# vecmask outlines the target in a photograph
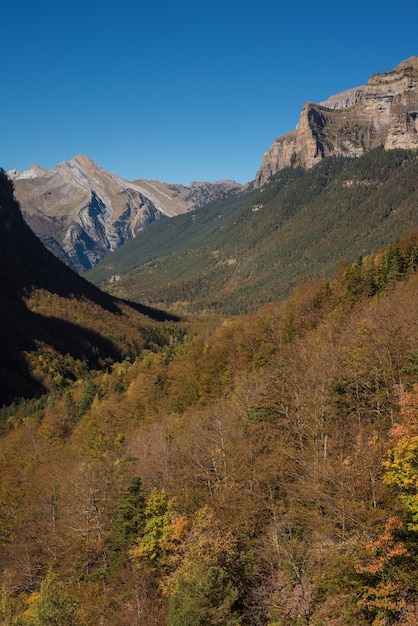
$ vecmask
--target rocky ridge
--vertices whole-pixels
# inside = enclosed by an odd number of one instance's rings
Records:
[[[23,216],[32,229],[52,252],[76,271],[83,271],[93,266],[109,252],[131,239],[153,222],[198,208],[209,202],[218,200],[230,193],[240,193],[244,187],[232,181],[221,181],[217,183],[192,183],[190,187],[143,180],[131,182],[105,170],[86,156],[79,155],[68,161],[62,162],[48,171],[36,164],[23,172],[12,170],[7,173],[14,182],[15,195],[21,206]]]
[[[357,157],[378,146],[382,146],[386,149],[400,148],[413,149],[418,148],[418,55],[401,62],[394,70],[372,75],[366,84],[337,94],[318,104],[306,102],[301,112],[299,124],[296,129],[287,134],[276,139],[271,147],[264,155],[261,167],[255,178],[255,185],[260,188],[274,174],[285,167],[295,163],[310,168],[325,156],[336,156]]]

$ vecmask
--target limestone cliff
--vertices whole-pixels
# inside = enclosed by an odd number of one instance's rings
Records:
[[[259,187],[278,171],[291,164],[300,164],[308,169],[325,156],[338,155],[350,157],[357,157],[369,150],[382,145],[387,149],[397,148],[418,149],[418,55],[401,62],[394,70],[372,75],[366,85],[354,88],[333,96],[319,104],[308,102],[303,107],[297,128],[289,133],[276,139],[269,151],[265,153],[261,167],[255,178],[255,185]]]

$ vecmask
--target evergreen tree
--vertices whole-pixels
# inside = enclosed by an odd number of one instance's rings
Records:
[[[41,584],[39,592],[32,595],[30,599],[30,606],[23,616],[23,623],[32,626],[73,626],[76,624],[81,626],[82,622],[80,616],[78,601],[65,591],[63,586],[58,580],[56,575],[50,570]]]
[[[170,626],[225,626],[238,626],[241,622],[241,618],[234,608],[239,595],[238,590],[228,574],[223,568],[214,566],[208,567],[204,561],[198,561],[190,571],[179,576],[176,592],[170,598],[170,604],[168,622]]]
[[[145,522],[145,496],[140,477],[133,475],[128,486],[122,493],[120,497],[120,502],[112,525],[113,535],[111,543],[111,548],[115,555],[125,554],[134,542],[142,533]]]

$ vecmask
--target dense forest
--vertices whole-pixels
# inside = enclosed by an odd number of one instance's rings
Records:
[[[342,263],[333,279],[307,282],[282,302],[267,304],[251,315],[232,317],[206,316],[141,324],[143,343],[121,360],[80,367],[76,375],[66,375],[61,360],[42,344],[28,356],[28,367],[46,393],[4,406],[1,412],[0,467],[0,624],[24,626],[70,625],[271,626],[415,625],[418,612],[417,582],[418,480],[418,234],[413,233],[352,264]],[[36,290],[25,296],[25,307],[54,318],[73,301]]]
[[[418,523],[418,233],[414,231],[353,262],[341,261],[333,277],[306,281],[279,302],[271,302],[246,315],[224,316],[207,313],[181,318],[108,296],[71,272],[45,250],[23,222],[9,180],[0,171],[0,302],[1,306],[0,363],[0,624],[7,626],[321,626],[413,626],[417,623]]]

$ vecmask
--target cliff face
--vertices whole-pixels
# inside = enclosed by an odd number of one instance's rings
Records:
[[[386,149],[401,148],[413,149],[418,147],[418,55],[401,62],[394,70],[372,75],[366,85],[351,89],[333,96],[319,104],[309,102],[304,105],[297,128],[291,132],[275,140],[270,150],[265,153],[261,167],[255,178],[255,185],[260,187],[276,172],[293,163],[309,168],[324,157],[333,155],[356,157],[382,144]]]

